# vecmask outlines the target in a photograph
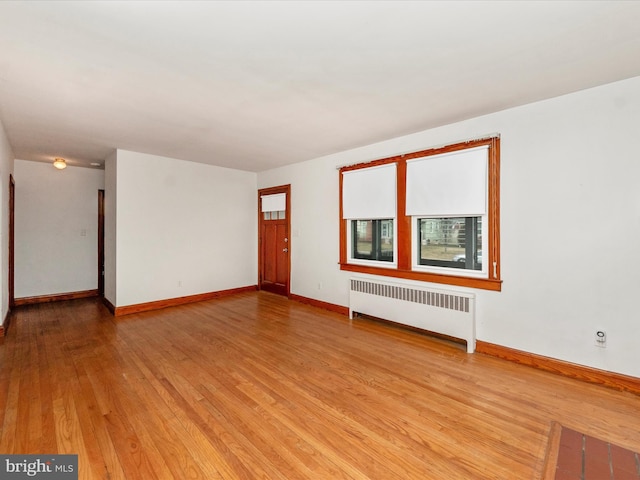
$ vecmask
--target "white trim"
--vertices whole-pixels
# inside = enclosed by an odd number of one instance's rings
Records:
[[[397,221],[395,217],[390,219],[393,221],[393,262],[354,258],[353,255],[353,235],[351,223],[352,219],[345,219],[342,221],[346,222],[346,232],[347,264],[386,268],[393,269],[397,269],[397,259],[398,255],[397,240]]]
[[[480,250],[483,252],[482,270],[473,270],[425,265],[419,264],[418,245],[419,240],[418,229],[418,219],[423,218],[437,218],[439,217],[413,216],[411,220],[411,232],[412,238],[411,242],[412,256],[412,271],[463,277],[489,279],[488,268],[488,236],[485,232],[485,227],[488,227],[488,215],[482,215],[482,224],[483,231]]]

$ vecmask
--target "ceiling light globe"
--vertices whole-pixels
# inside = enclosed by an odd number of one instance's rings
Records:
[[[66,168],[67,165],[65,159],[59,158],[55,158],[54,162],[53,163],[54,167],[61,170],[65,168]]]

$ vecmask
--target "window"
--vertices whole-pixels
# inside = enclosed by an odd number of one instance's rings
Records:
[[[286,212],[285,210],[281,210],[279,211],[269,211],[263,212],[263,219],[266,220],[282,220],[286,219]]]
[[[394,249],[393,234],[393,219],[383,219],[381,220],[352,220],[351,228],[353,237],[352,240],[352,258],[389,262],[393,262],[393,253]]]
[[[345,167],[340,170],[340,204],[341,212],[340,235],[340,269],[352,271],[493,290],[501,290],[499,255],[499,137],[496,136]]]
[[[277,194],[261,195],[260,199],[262,215],[264,220],[282,220],[286,219],[286,193],[275,193]]]
[[[417,254],[418,264],[430,266],[482,271],[482,217],[458,217],[456,218],[418,218],[416,232],[418,236],[418,250]]]
[[[395,162],[384,165],[376,165],[349,171],[343,172],[341,176],[343,188],[342,203],[342,216],[349,232],[347,242],[349,246],[347,256],[350,263],[377,266],[388,268],[394,264],[396,246],[394,232],[394,226],[396,214],[396,197],[397,171]]]

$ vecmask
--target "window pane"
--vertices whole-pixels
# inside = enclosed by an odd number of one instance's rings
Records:
[[[269,211],[263,212],[263,216],[264,220],[281,220],[286,219],[286,211],[282,210],[283,211]]]
[[[354,240],[354,257],[359,258],[370,258],[373,240],[373,220],[356,220],[353,222],[355,225]]]
[[[380,233],[379,231],[380,247],[380,260],[387,261],[393,261],[393,220],[379,220],[379,225]]]
[[[392,218],[382,220],[355,220],[351,221],[352,236],[352,257],[354,258],[393,262],[394,231]]]
[[[418,219],[419,250],[419,261],[420,265],[426,265],[473,270],[482,270],[482,262],[481,238],[482,232],[482,217],[456,217],[454,218],[424,218]]]

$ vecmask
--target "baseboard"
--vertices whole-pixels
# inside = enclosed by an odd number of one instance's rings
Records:
[[[103,303],[113,316],[114,315],[115,315],[116,308],[109,300],[104,297],[103,296],[102,301]]]
[[[522,351],[482,341],[476,341],[476,352],[485,354],[542,370],[558,374],[590,383],[602,385],[607,387],[640,395],[640,378],[625,375],[576,364],[548,357]]]
[[[7,333],[10,322],[11,317],[10,316],[11,310],[9,309],[6,314],[4,319],[2,325],[0,325],[0,338],[3,338],[6,334]]]
[[[344,315],[349,315],[349,311],[348,307],[344,307],[339,305],[326,302],[302,296],[294,294],[290,294],[289,297],[290,299],[301,303],[306,304],[323,309],[331,311]]]
[[[84,298],[97,297],[98,295],[98,289],[94,290],[90,290],[47,295],[28,297],[16,298],[14,302],[14,306],[21,306],[33,304],[46,303]]]
[[[257,285],[249,286],[219,291],[174,298],[138,304],[117,307],[113,307],[112,314],[116,317],[160,309],[219,298],[225,296],[233,295],[238,293],[257,290]],[[106,306],[111,310],[109,305]]]

